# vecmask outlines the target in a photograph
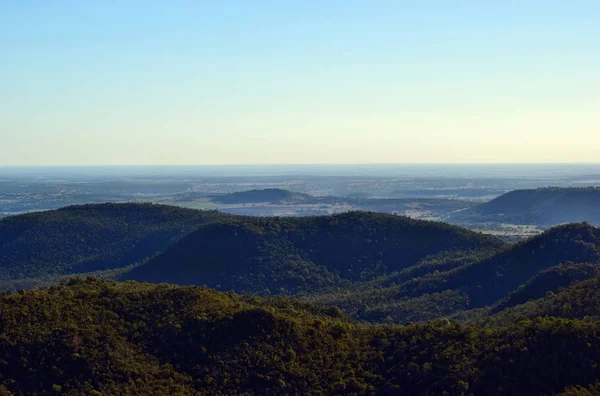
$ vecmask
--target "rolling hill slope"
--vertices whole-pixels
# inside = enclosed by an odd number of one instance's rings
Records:
[[[446,224],[422,221],[391,215],[357,212],[338,215],[307,218],[239,218],[233,221],[206,225],[174,245],[164,253],[124,275],[124,279],[154,282],[206,285],[224,290],[255,293],[296,293],[304,291],[314,291],[329,287],[345,287],[351,282],[361,282],[415,265],[427,256],[444,252],[459,252],[477,250],[495,250],[504,245],[500,240]]]
[[[574,319],[582,319],[589,316],[599,317],[600,313],[600,277],[596,277],[586,280],[574,283],[568,287],[556,292],[547,292],[545,296],[537,299],[526,301],[521,304],[506,308],[494,313],[488,318],[484,319],[480,322],[498,325],[503,324],[514,323],[521,320],[530,319],[538,317],[551,316],[562,317]]]
[[[383,395],[408,394],[530,395],[557,394],[572,386],[593,384],[600,376],[600,340],[597,336],[598,319],[576,320],[553,318],[529,320],[500,327],[463,326],[445,321],[399,326],[382,326],[358,324],[341,315],[338,310],[319,308],[290,299],[247,297],[194,287],[106,282],[90,278],[71,280],[68,285],[18,293],[0,295],[0,394],[140,394],[260,395],[271,394]]]
[[[489,258],[426,278],[417,280],[404,284],[401,292],[410,295],[417,295],[427,292],[437,292],[450,289],[457,289],[469,296],[473,307],[479,307],[492,304],[508,293],[516,289],[542,271],[559,264],[568,262],[577,263],[597,263],[600,259],[600,229],[584,224],[570,224],[563,226],[556,227],[528,240],[513,246]]]
[[[423,321],[452,315],[458,312],[487,307],[483,312],[492,311],[508,307],[569,285],[574,281],[593,277],[600,268],[600,229],[584,224],[573,224],[554,228],[540,235],[515,245],[509,245],[497,252],[475,252],[471,255],[463,254],[454,257],[450,254],[444,254],[438,257],[432,256],[405,270],[349,287],[345,290],[333,291],[310,297],[310,301],[320,304],[336,306],[355,317],[366,321],[405,323],[412,321]]]
[[[496,312],[525,302],[543,297],[550,292],[555,292],[567,287],[576,282],[600,276],[600,263],[582,263],[580,264],[566,263],[554,266],[540,272],[532,278],[526,283],[522,285],[513,292],[506,295],[499,303],[494,306],[492,312]]]
[[[504,223],[541,225],[545,226],[576,222],[589,222],[595,224],[600,224],[600,187],[578,188],[564,188],[553,187],[528,190],[518,190],[507,193],[491,201],[458,213],[454,215],[453,220],[480,222],[486,222],[490,221]]]
[[[201,225],[219,220],[228,216],[215,212],[206,212],[175,207],[149,204],[102,204],[75,206],[50,211],[33,213],[9,217],[0,220],[0,281],[66,274],[71,274],[124,267],[160,252]]]
[[[46,279],[46,283],[59,281],[59,277],[101,270],[102,275],[120,279],[208,286],[222,290],[264,295],[276,294],[295,295],[316,303],[338,307],[354,317],[368,321],[404,323],[434,319],[484,307],[493,313],[569,286],[572,282],[596,276],[600,267],[600,230],[587,224],[574,224],[556,227],[538,236],[515,245],[507,245],[496,238],[446,224],[412,219],[400,216],[362,212],[353,212],[330,216],[294,218],[259,218],[229,215],[148,204],[108,204],[70,207],[59,210],[12,217],[0,221],[0,286],[9,290],[32,286],[24,281]]]

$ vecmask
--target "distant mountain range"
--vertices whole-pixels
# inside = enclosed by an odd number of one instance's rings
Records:
[[[439,219],[444,218],[457,211],[466,209],[474,206],[470,202],[453,199],[421,198],[381,198],[350,196],[317,196],[275,188],[269,189],[251,190],[219,195],[214,195],[208,198],[213,204],[217,204],[220,211],[234,214],[263,216],[278,215],[310,216],[330,214],[355,210],[387,213],[408,214],[413,217]]]
[[[228,205],[257,204],[261,203],[270,205],[345,204],[357,209],[389,213],[427,213],[431,216],[459,224],[481,224],[486,223],[528,225],[546,227],[554,225],[576,222],[587,222],[600,225],[600,187],[574,188],[565,188],[551,187],[528,190],[514,190],[483,204],[476,204],[465,201],[445,199],[403,198],[320,197],[281,189],[250,190],[211,197],[213,202]]]
[[[212,197],[213,201],[218,203],[231,204],[256,203],[271,203],[282,204],[286,203],[290,204],[294,203],[313,202],[317,201],[318,199],[310,195],[281,189],[265,189],[261,190],[253,190],[238,192],[222,195],[217,195]]]
[[[528,190],[518,190],[510,192],[488,202],[455,214],[451,217],[452,221],[494,222],[503,223],[542,225],[546,226],[574,222],[582,222],[586,221],[595,224],[600,224],[600,187],[576,188],[564,188],[552,187]]]

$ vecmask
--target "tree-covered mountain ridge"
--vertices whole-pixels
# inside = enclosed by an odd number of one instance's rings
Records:
[[[46,281],[69,275],[103,271],[119,272],[132,265],[149,259],[165,251],[175,243],[197,230],[203,229],[207,239],[217,239],[218,230],[238,228],[251,231],[242,234],[250,238],[269,239],[273,240],[264,249],[281,250],[277,254],[280,261],[287,254],[296,254],[295,250],[287,251],[288,244],[296,243],[283,235],[276,235],[277,229],[292,230],[296,237],[304,232],[314,233],[326,217],[321,217],[260,220],[252,217],[229,215],[213,211],[202,211],[162,205],[129,203],[125,204],[105,204],[74,206],[50,211],[14,216],[0,220],[0,283],[7,289],[17,289],[34,285],[36,280]],[[487,249],[502,245],[498,240],[455,227],[420,222],[390,215],[361,213],[334,218],[343,224],[337,228],[347,243],[361,239],[361,232],[376,234],[375,229],[389,230],[399,225],[406,229],[429,224],[429,229],[447,230],[461,239],[476,241],[472,245]],[[224,258],[228,254],[242,254],[246,260],[249,252],[229,248],[221,243]],[[337,285],[337,274],[325,274],[324,283]],[[429,253],[426,244],[416,241],[417,247],[424,255]],[[371,257],[365,265],[370,270],[376,266],[375,257]],[[265,237],[253,232],[262,227],[269,231]],[[384,239],[371,241],[385,247],[390,245]],[[326,254],[327,246],[321,246],[320,256]],[[300,270],[305,270],[304,264],[300,261]],[[214,223],[214,228],[202,227]]]
[[[229,217],[228,215],[212,211],[201,211],[163,205],[132,203],[114,204],[108,203],[72,206],[50,211],[38,212],[8,217],[0,220],[0,281],[24,279],[56,275],[65,275],[125,267],[162,251],[176,241],[192,232],[200,225]]]
[[[397,323],[426,320],[453,315],[461,311],[491,312],[542,296],[547,292],[569,286],[573,282],[594,277],[600,269],[600,230],[587,224],[571,224],[554,228],[521,243],[506,246],[493,253],[453,256],[448,254],[423,260],[416,266],[354,286],[345,291],[334,291],[310,297],[311,301],[321,304],[337,306],[355,317],[370,321],[389,321]]]
[[[0,269],[6,276],[2,284],[6,290],[17,290],[30,285],[29,281],[57,282],[61,277],[90,273],[107,278],[187,285],[205,285],[218,290],[261,295],[280,294],[299,297],[317,304],[337,307],[357,319],[373,322],[409,323],[440,318],[491,314],[569,286],[573,282],[597,276],[600,259],[600,230],[588,224],[573,224],[556,227],[518,244],[506,244],[497,238],[443,223],[411,219],[401,216],[362,212],[351,212],[337,215],[294,218],[261,218],[230,215],[149,204],[107,204],[70,207],[59,210],[11,217],[0,221]],[[54,275],[50,280],[34,276]]]
[[[538,298],[533,298],[518,304],[497,307],[488,316],[479,318],[476,322],[483,325],[503,325],[533,318],[550,316],[574,319],[583,319],[589,317],[597,317],[600,313],[600,276],[593,276],[584,280],[572,282],[569,286],[555,289],[555,291],[548,291],[542,296]]]
[[[600,374],[600,347],[598,310],[590,309],[585,319],[541,317],[491,326],[461,325],[444,320],[401,326],[360,324],[345,316],[337,309],[320,307],[283,297],[251,297],[196,287],[106,281],[79,278],[60,286],[0,295],[0,393],[4,395],[37,394],[99,394],[310,395],[394,395],[434,394],[495,395],[542,395],[547,394],[590,395]]]
[[[124,275],[125,279],[156,282],[165,281],[180,284],[204,285],[245,293],[280,293],[293,294],[318,291],[328,287],[347,287],[350,283],[362,282],[416,265],[422,260],[433,255],[482,251],[495,251],[505,245],[496,238],[446,224],[412,219],[400,216],[363,212],[350,212],[338,215],[296,218],[263,218],[241,217],[217,223],[207,224],[178,242],[161,254]]]
[[[600,225],[600,187],[563,188],[559,187],[548,187],[544,188],[512,191],[490,201],[457,213],[452,217],[452,221],[492,222],[548,226],[566,223],[581,222],[587,222]]]

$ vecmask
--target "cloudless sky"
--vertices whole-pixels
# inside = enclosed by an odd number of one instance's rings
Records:
[[[0,1],[0,165],[338,163],[600,162],[600,0],[413,1],[259,1],[81,1]]]

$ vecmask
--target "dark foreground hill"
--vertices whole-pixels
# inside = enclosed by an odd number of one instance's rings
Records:
[[[478,251],[495,251],[504,244],[496,238],[446,224],[411,219],[400,216],[361,212],[352,212],[339,215],[301,218],[257,218],[241,217],[225,222],[207,224],[172,246],[164,253],[127,273],[123,278],[141,281],[204,285],[224,290],[258,294],[312,292],[328,287],[344,287],[353,282],[362,282],[416,265],[430,255]]]
[[[0,220],[0,281],[15,280],[56,275],[81,273],[100,270],[119,268],[129,265],[160,252],[201,225],[215,221],[228,216],[217,212],[208,212],[161,205],[145,204],[102,204],[94,205],[73,206],[55,210],[8,217]]]
[[[593,384],[600,375],[600,340],[597,336],[598,321],[595,317],[582,320],[551,318],[528,320],[502,327],[463,326],[441,321],[397,327],[356,324],[333,309],[327,310],[289,299],[246,297],[199,288],[89,280],[72,280],[69,285],[0,296],[0,394],[140,394],[273,395],[414,395],[418,394],[487,395],[538,395],[577,391],[573,386]]]
[[[454,220],[480,222],[492,222],[540,225],[545,226],[576,222],[588,222],[600,225],[600,187],[578,188],[563,188],[553,187],[528,190],[516,190],[503,195],[493,200],[462,212],[457,213],[453,218]]]

